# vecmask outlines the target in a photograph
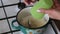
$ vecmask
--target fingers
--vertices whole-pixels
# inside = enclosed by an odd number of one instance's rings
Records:
[[[40,12],[43,13],[48,14],[52,13],[53,10],[50,10],[40,9],[36,12]]]
[[[24,0],[24,3],[27,5],[32,5],[37,1],[35,0]]]
[[[48,14],[50,18],[56,19],[60,19],[60,13],[57,11],[53,9],[50,10],[40,9],[36,12],[40,12],[43,13]]]
[[[53,18],[55,13],[54,14],[54,10],[50,10],[40,9],[36,12],[45,13],[43,14],[48,14],[50,18]]]
[[[28,5],[28,3],[24,1],[25,4]]]

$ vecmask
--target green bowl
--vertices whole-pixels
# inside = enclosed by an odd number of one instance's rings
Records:
[[[41,0],[36,3],[34,5],[31,9],[30,12],[31,10],[31,14],[34,18],[38,19],[42,19],[43,18],[45,14],[41,13],[38,13],[37,10],[41,8],[48,9],[50,9],[52,7],[53,3],[53,1],[51,0]]]

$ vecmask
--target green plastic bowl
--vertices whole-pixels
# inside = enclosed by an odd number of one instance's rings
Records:
[[[38,13],[37,10],[41,8],[48,9],[50,9],[52,7],[53,3],[53,1],[51,0],[41,0],[37,2],[31,9],[31,14],[34,18],[38,19],[42,19],[43,18],[45,14],[42,13]]]

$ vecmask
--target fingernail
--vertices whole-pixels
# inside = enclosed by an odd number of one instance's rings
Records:
[[[37,10],[37,12],[42,12],[39,10]]]

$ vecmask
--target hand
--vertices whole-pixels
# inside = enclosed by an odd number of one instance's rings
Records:
[[[37,1],[35,0],[24,0],[24,3],[27,5],[32,5]]]
[[[49,17],[55,19],[60,20],[60,5],[58,1],[59,0],[54,0],[54,4],[52,8],[52,9],[47,10],[43,9],[40,9],[39,13],[41,11],[43,13],[45,13],[49,15]]]
[[[60,12],[54,9],[47,10],[43,9],[40,9],[38,12],[42,11],[40,12],[43,13],[48,14],[50,18],[60,20]]]

